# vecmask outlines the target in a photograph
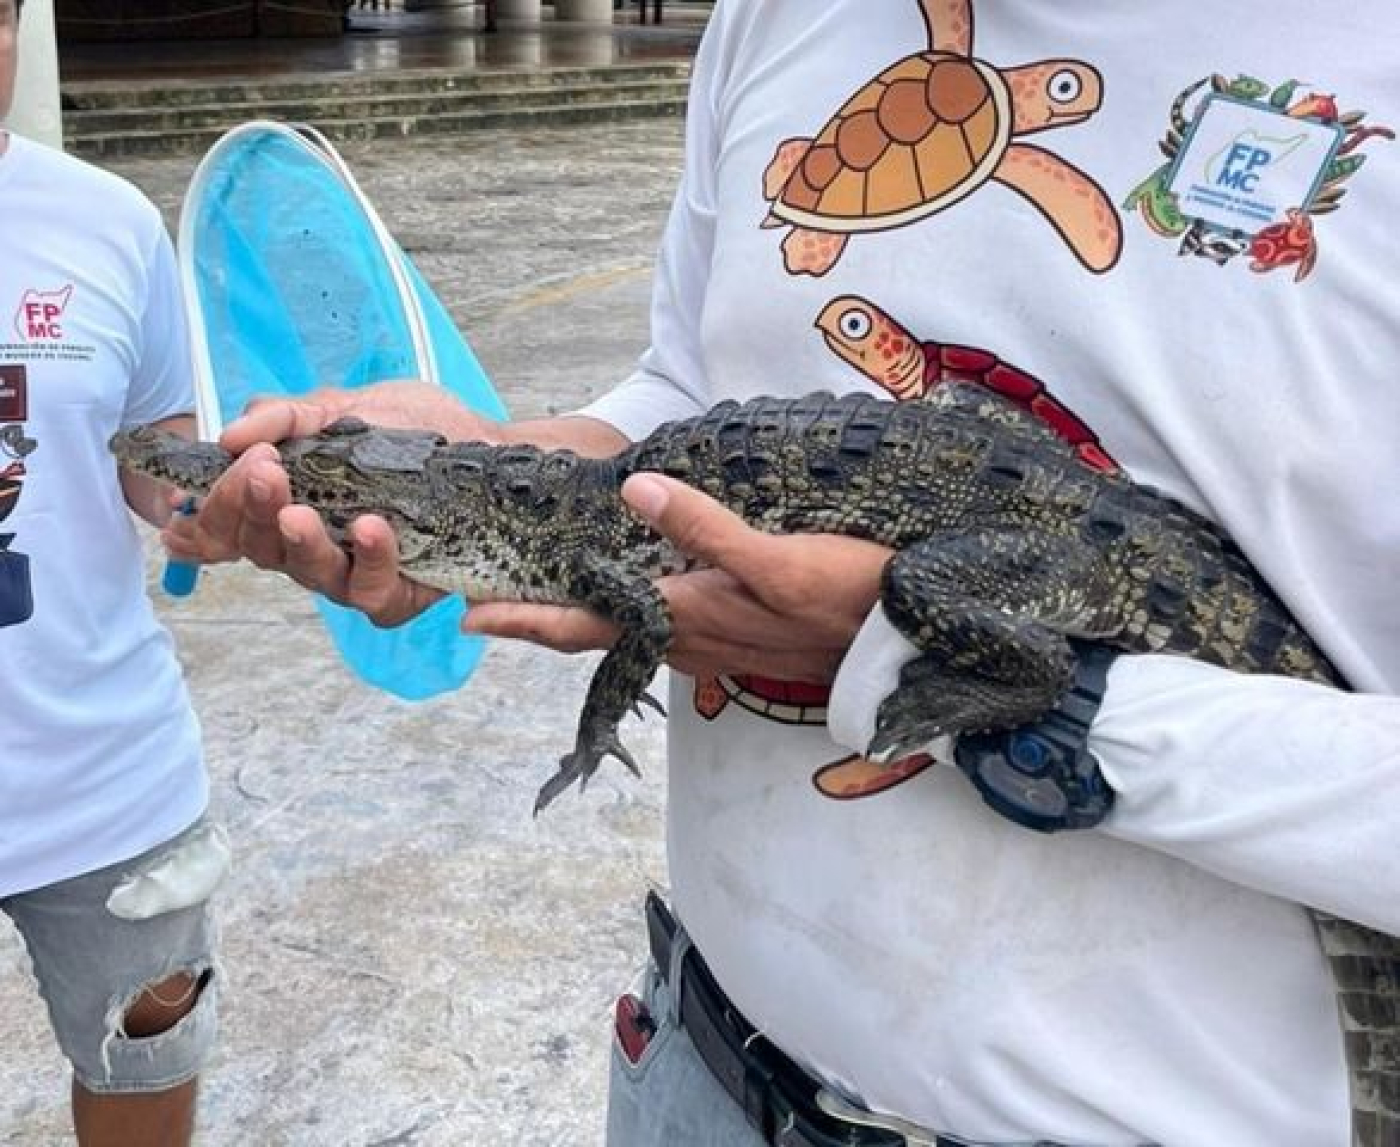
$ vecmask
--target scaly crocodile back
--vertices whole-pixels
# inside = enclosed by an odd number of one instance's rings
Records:
[[[617,459],[615,483],[636,471],[658,471],[702,490],[758,528],[775,533],[828,532],[874,540],[899,550],[926,539],[958,537],[994,522],[1008,523],[1007,543],[1023,550],[1028,542],[1053,537],[1098,551],[1112,568],[1099,596],[1088,595],[1077,623],[1083,634],[1131,652],[1174,652],[1249,673],[1274,673],[1337,684],[1338,674],[1233,542],[1208,520],[1158,491],[1087,468],[1071,449],[1037,421],[981,388],[951,386],[922,402],[898,404],[861,394],[723,403],[698,418],[666,424]]]

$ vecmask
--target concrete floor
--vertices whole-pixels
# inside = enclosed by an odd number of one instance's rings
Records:
[[[200,1143],[207,1147],[578,1146],[601,1142],[609,1012],[615,994],[641,964],[645,944],[638,909],[647,885],[662,880],[662,722],[623,727],[646,772],[639,783],[610,761],[582,797],[570,794],[536,822],[529,815],[534,793],[568,743],[594,657],[573,658],[497,642],[460,694],[412,706],[358,684],[333,656],[308,597],[279,578],[242,567],[220,567],[191,599],[158,603],[178,642],[206,733],[216,812],[236,843],[237,869],[219,897],[225,939],[224,1034],[203,1090]],[[570,408],[622,377],[645,342],[650,263],[681,160],[681,126],[673,121],[477,135],[463,140],[347,148],[344,154],[374,202],[463,327],[517,418]],[[0,1066],[0,1146],[47,1147],[67,1142],[66,1068],[54,1051],[16,939],[0,927],[0,1013],[7,1017]],[[161,158],[115,164],[173,216],[193,161]]]

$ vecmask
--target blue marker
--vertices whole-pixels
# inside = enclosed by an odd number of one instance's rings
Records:
[[[196,588],[200,567],[198,563],[168,560],[162,578],[162,589],[168,595],[178,597],[190,596]],[[196,513],[196,499],[191,495],[175,510],[176,514],[187,516]]]

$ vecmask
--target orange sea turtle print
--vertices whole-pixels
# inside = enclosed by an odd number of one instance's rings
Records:
[[[1049,59],[1011,68],[998,68],[972,56],[973,20],[970,0],[918,0],[928,32],[928,49],[899,60],[856,92],[814,138],[791,139],[780,144],[764,175],[764,195],[771,207],[763,227],[792,229],[782,243],[786,269],[792,274],[823,275],[839,260],[851,234],[901,227],[940,212],[992,180],[1017,192],[1041,212],[1087,269],[1101,274],[1116,263],[1121,249],[1121,224],[1110,200],[1093,180],[1061,157],[1021,140],[1033,133],[1082,122],[1099,110],[1103,81],[1095,67],[1076,59]]]
[[[983,348],[916,339],[902,324],[876,305],[858,296],[840,296],[825,306],[815,323],[829,349],[901,402],[917,400],[949,381],[976,382],[1004,396],[1041,420],[1073,447],[1085,465],[1102,472],[1118,472],[1118,463],[1105,451],[1092,427],[1049,392],[1041,380]]]

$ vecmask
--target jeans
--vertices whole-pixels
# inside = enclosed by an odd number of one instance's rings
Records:
[[[641,997],[657,1027],[636,1063],[630,1061],[615,1030],[612,1044],[607,1119],[606,1147],[766,1147],[763,1139],[700,1058],[689,1036],[679,1025],[674,994],[655,968],[649,965]],[[672,982],[678,982],[679,960],[690,945],[684,937],[674,946]]]

